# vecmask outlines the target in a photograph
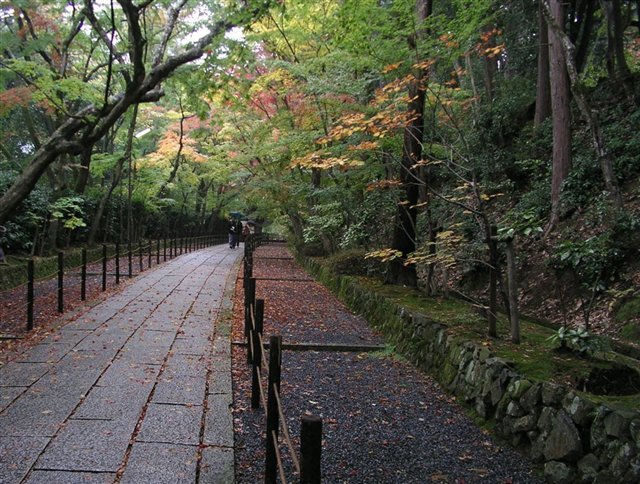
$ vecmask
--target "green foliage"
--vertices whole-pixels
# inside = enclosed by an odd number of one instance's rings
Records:
[[[83,219],[84,211],[83,207],[84,203],[83,198],[75,196],[70,197],[64,197],[60,198],[53,203],[50,208],[52,217],[63,222],[64,227],[71,230],[87,226]]]
[[[503,221],[504,226],[500,227],[498,230],[498,235],[504,239],[513,238],[516,234],[523,235],[526,237],[542,233],[543,231],[542,227],[544,222],[538,215],[535,210],[535,209],[531,208],[522,212],[512,212],[509,218]]]
[[[576,329],[569,329],[565,327],[560,327],[558,331],[547,339],[552,345],[562,347],[569,347],[582,354],[586,354],[593,355],[597,352],[609,350],[609,346],[605,340],[589,332],[583,327]]]
[[[305,243],[309,243],[321,241],[323,236],[335,240],[344,222],[344,218],[340,202],[331,202],[324,204],[314,206],[314,214],[307,217],[307,224],[304,230],[304,239]]]
[[[612,245],[609,233],[589,237],[585,240],[571,241],[564,241],[557,246],[551,262],[556,269],[570,269],[575,273],[581,283],[590,288],[595,286],[599,290],[604,289],[607,280],[615,276],[623,259],[624,252]]]

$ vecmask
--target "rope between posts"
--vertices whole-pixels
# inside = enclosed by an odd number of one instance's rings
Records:
[[[290,455],[294,465],[296,471],[299,476],[300,474],[300,464],[295,451],[292,444],[287,423],[284,415],[280,398],[279,391],[276,385],[274,383],[274,395],[276,399],[278,411],[283,432],[285,442],[289,449]]]
[[[12,287],[12,288],[1,291],[0,290],[0,294],[5,293],[19,289],[28,285],[28,281],[16,286]]]
[[[273,441],[275,454],[277,463],[278,473],[279,471],[280,478],[283,484],[286,484],[286,480],[282,463],[278,442],[277,436],[275,430],[272,430],[271,436]]]
[[[263,407],[263,408],[267,408],[267,404],[265,395],[263,389],[263,382],[260,368],[258,368],[257,376],[259,385],[259,392],[261,403]]]
[[[259,332],[258,334],[259,342],[263,350],[261,353],[261,359],[263,367],[268,367],[268,363],[265,355],[263,339],[262,340],[262,336]]]

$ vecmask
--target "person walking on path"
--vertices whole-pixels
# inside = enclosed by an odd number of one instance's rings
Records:
[[[236,219],[235,224],[235,243],[234,248],[239,246],[240,239],[240,235],[243,231],[243,227],[242,222],[238,219]]]
[[[238,237],[239,231],[238,233],[236,222],[233,218],[229,218],[228,222],[228,226],[229,244],[230,248],[235,248],[237,244]]]

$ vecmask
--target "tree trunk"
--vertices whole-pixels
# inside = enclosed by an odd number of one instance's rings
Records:
[[[93,148],[93,145],[87,144],[83,149],[80,155],[80,168],[77,177],[76,183],[75,192],[80,195],[84,194],[89,178],[90,170],[90,166]]]
[[[518,307],[518,300],[517,277],[515,253],[512,239],[506,241],[506,252],[508,281],[508,287],[510,314],[511,332],[511,341],[516,344],[520,344],[520,325]]]
[[[569,173],[571,166],[571,133],[569,95],[569,82],[560,35],[564,31],[558,32],[550,26],[548,34],[550,42],[550,70],[552,114],[553,120],[553,147],[551,193],[551,214],[549,224],[550,231],[558,221],[561,196],[562,185]],[[562,0],[550,0],[550,11],[553,19],[561,30],[564,26],[564,11]]]
[[[404,190],[405,198],[398,206],[395,220],[392,247],[402,253],[402,259],[393,261],[390,267],[388,278],[390,282],[417,287],[417,277],[415,265],[405,265],[404,260],[408,254],[416,250],[416,233],[417,205],[419,198],[419,173],[415,166],[422,157],[422,146],[424,131],[424,119],[425,91],[423,87],[424,80],[428,75],[427,69],[417,69],[414,73],[415,79],[409,86],[409,97],[408,110],[415,114],[415,119],[404,128],[403,149],[400,171],[400,179]],[[420,38],[426,34],[420,29],[424,22],[431,14],[432,8],[432,0],[416,0],[416,14],[418,27],[417,38],[408,39],[410,44],[415,49]]]
[[[599,162],[606,188],[615,207],[621,209],[623,205],[622,198],[619,187],[613,168],[612,160],[609,155],[597,115],[591,107],[583,90],[575,63],[574,55],[575,47],[555,20],[547,0],[543,0],[545,8],[545,15],[550,28],[554,31],[560,44],[573,95],[582,115],[589,127],[595,152]]]
[[[138,108],[135,104],[133,111],[131,120],[127,134],[127,144],[123,156],[119,158],[113,172],[113,177],[110,186],[101,199],[93,219],[87,241],[88,245],[93,245],[106,207],[115,189],[119,184],[122,179],[124,164],[129,160],[132,155],[132,148],[135,129],[137,118]]]
[[[577,47],[575,59],[577,71],[581,72],[586,62],[588,50],[591,39],[591,34],[594,23],[593,18],[596,7],[596,0],[583,0],[586,4],[586,11],[583,19],[579,22],[582,26],[582,32],[579,43],[577,43]]]
[[[537,73],[537,89],[534,122],[535,128],[538,128],[542,122],[550,116],[551,112],[551,90],[549,72],[549,42],[548,29],[541,6],[539,6],[538,30],[539,34]]]
[[[606,57],[605,55],[607,70],[610,78],[619,81],[622,85],[628,98],[633,99],[633,91],[629,81],[631,77],[630,71],[625,58],[624,51],[624,33],[622,25],[620,0],[599,0],[606,19],[607,41]]]

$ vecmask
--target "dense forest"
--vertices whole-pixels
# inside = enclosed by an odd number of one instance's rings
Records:
[[[327,0],[245,1],[129,0],[105,1],[11,0],[0,6],[0,223],[4,228],[0,241],[6,254],[42,255],[58,247],[222,229],[225,217],[234,210],[264,223],[267,230],[287,235],[306,255],[331,255],[347,272],[382,276],[386,281],[419,287],[427,294],[465,297],[489,308],[489,314],[527,312],[543,318],[633,340],[639,336],[640,158],[640,2],[619,0]]]

